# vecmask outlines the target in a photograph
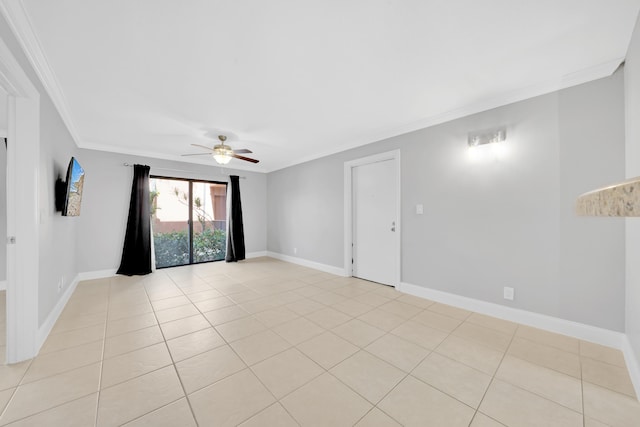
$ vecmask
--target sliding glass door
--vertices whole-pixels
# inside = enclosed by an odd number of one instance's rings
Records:
[[[226,183],[192,182],[192,196],[191,210],[192,214],[193,256],[193,262],[197,263],[202,262],[221,260],[225,259],[226,239]]]
[[[225,259],[226,235],[226,183],[182,179],[152,176],[150,180],[150,196],[156,267],[160,268],[221,260]]]

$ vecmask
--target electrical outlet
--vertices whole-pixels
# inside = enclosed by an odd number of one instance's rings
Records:
[[[513,301],[514,299],[514,288],[510,287],[504,287],[504,289],[503,293],[504,299]]]
[[[293,250],[294,254],[297,254],[297,248],[294,247]]]

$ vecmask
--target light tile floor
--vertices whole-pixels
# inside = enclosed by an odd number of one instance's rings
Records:
[[[2,290],[0,293],[0,365],[3,365],[5,363],[6,349],[6,291]]]
[[[236,264],[215,263],[161,270],[146,277],[117,277],[80,283],[37,358],[20,364],[0,367],[0,425],[25,426],[297,426],[573,426],[640,426],[640,409],[620,351],[402,294],[391,288],[352,278],[343,278],[265,257]]]

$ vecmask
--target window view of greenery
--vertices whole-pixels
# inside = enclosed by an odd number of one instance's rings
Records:
[[[192,207],[194,224],[193,229],[194,236],[193,255],[194,262],[203,262],[208,261],[221,260],[225,258],[226,252],[226,185],[222,184],[213,184],[201,182],[193,182],[193,203]]]
[[[189,181],[152,178],[150,182],[150,197],[156,266],[159,268],[190,264],[190,242],[193,238],[193,263],[221,260],[225,259],[226,237],[226,184],[192,181],[191,191],[193,192],[191,207],[189,203]],[[189,208],[192,212],[193,224],[193,237],[189,231]]]

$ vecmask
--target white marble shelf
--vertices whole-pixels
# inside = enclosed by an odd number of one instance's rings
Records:
[[[586,193],[578,197],[576,208],[577,215],[582,216],[598,216],[621,217],[640,217],[640,177],[636,177],[613,185]]]

